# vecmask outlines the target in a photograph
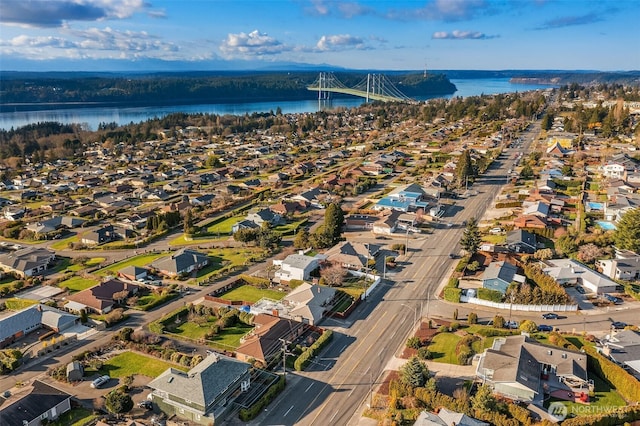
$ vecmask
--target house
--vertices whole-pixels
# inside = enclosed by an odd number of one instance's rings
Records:
[[[482,422],[470,417],[463,413],[454,412],[442,407],[437,413],[433,413],[425,411],[422,411],[413,426],[449,426],[453,425],[458,426],[489,426],[489,423]]]
[[[4,208],[3,213],[4,218],[10,221],[16,221],[22,219],[25,215],[27,210],[23,207],[17,206],[8,206]]]
[[[505,261],[499,262],[491,262],[482,275],[482,287],[485,288],[498,291],[505,295],[507,289],[512,282],[524,282],[525,277],[517,274],[517,267]]]
[[[246,219],[255,223],[260,226],[264,223],[268,223],[269,225],[274,226],[278,225],[281,221],[281,216],[278,214],[267,208],[262,209],[254,209],[249,212]]]
[[[275,272],[276,281],[281,281],[288,282],[292,280],[309,280],[311,272],[318,268],[319,261],[319,257],[312,257],[301,254],[292,254],[281,260],[274,260],[273,264],[281,268]]]
[[[99,314],[104,314],[110,312],[116,303],[116,298],[126,290],[127,296],[138,292],[139,286],[116,279],[111,279],[95,286],[84,290],[67,297],[68,303],[63,307],[70,311],[78,312],[82,309],[95,312]]]
[[[588,394],[590,384],[587,374],[587,354],[569,350],[560,347],[543,345],[524,335],[499,338],[495,340],[492,347],[487,349],[479,358],[476,370],[476,377],[493,388],[494,393],[506,398],[527,403],[535,403],[541,406],[546,394],[565,400],[575,400]]]
[[[4,400],[0,396],[0,424],[4,426],[39,426],[57,419],[62,414],[71,409],[71,395],[39,380],[35,380],[31,386],[20,392]]]
[[[242,219],[234,224],[232,227],[232,234],[234,234],[240,230],[245,229],[260,229],[260,225],[259,225],[254,222],[250,220],[244,219]]]
[[[205,194],[193,197],[190,199],[190,203],[194,206],[206,206],[210,205],[215,197],[215,195],[213,194]]]
[[[152,403],[169,417],[174,415],[183,419],[203,425],[220,424],[228,413],[237,408],[235,401],[238,396],[248,391],[251,385],[250,364],[221,355],[212,353],[187,373],[170,367],[147,385],[152,389],[151,396]]]
[[[391,211],[390,213],[385,215],[380,219],[372,224],[372,231],[374,234],[389,235],[393,234],[396,231],[398,223],[398,219],[402,213],[401,211]]]
[[[527,216],[531,215],[536,216],[543,218],[548,218],[550,210],[550,206],[548,203],[541,201],[537,201],[532,203],[526,203],[528,202],[523,203],[523,215]]]
[[[6,347],[26,335],[44,326],[49,329],[56,332],[63,331],[79,322],[78,317],[48,306],[37,304],[28,307],[16,312],[6,315],[0,317],[0,348]]]
[[[281,303],[286,307],[286,312],[279,313],[279,316],[295,319],[296,321],[311,325],[316,325],[323,319],[325,312],[331,308],[335,296],[336,290],[331,287],[314,285],[307,283],[303,283],[283,298]]]
[[[427,200],[427,194],[423,188],[419,185],[414,183],[405,186],[397,188],[390,192],[383,198],[378,201],[373,207],[373,209],[378,210],[389,209],[403,212],[414,211],[421,208],[427,211],[429,207],[429,203]]]
[[[277,358],[281,357],[282,339],[286,341],[293,341],[303,333],[306,328],[306,326],[300,322],[275,316],[259,313],[253,319],[254,328],[246,335],[240,339],[240,345],[236,350],[236,358],[242,361],[248,362],[252,359],[259,361],[265,366],[269,365]]]
[[[348,269],[359,270],[368,268],[368,262],[373,259],[378,255],[380,249],[380,245],[355,242],[344,241],[337,244],[324,253],[328,261],[338,264]]]
[[[16,251],[0,255],[0,268],[7,272],[12,272],[23,278],[36,275],[46,270],[55,260],[55,252],[44,248],[27,247]]]
[[[601,341],[602,347],[598,349],[601,353],[608,357],[614,362],[621,366],[640,380],[640,333],[629,329],[621,331],[614,331],[603,340]]]
[[[171,277],[188,274],[192,272],[200,269],[209,264],[209,258],[204,254],[194,250],[183,248],[168,256],[159,259],[151,263],[151,266],[159,271],[164,275]]]
[[[516,253],[520,253],[533,254],[537,249],[537,244],[536,235],[520,229],[516,229],[507,233],[506,240],[506,245],[508,249],[512,252]]]
[[[318,186],[314,188],[310,189],[294,196],[290,198],[295,201],[300,201],[305,202],[315,207],[323,207],[318,198],[321,194],[321,190]]]
[[[57,216],[52,218],[29,224],[25,228],[37,234],[44,235],[55,231],[62,228],[67,228],[71,229],[82,226],[85,221],[86,220],[75,217],[69,216]]]
[[[616,251],[616,259],[611,259],[597,260],[596,263],[599,268],[601,268],[603,274],[614,280],[632,281],[640,279],[640,255],[627,251]]]
[[[97,229],[94,231],[90,231],[83,234],[80,239],[81,243],[89,245],[98,245],[110,242],[115,239],[115,234],[113,225],[109,224]]]
[[[72,382],[81,381],[84,375],[84,370],[82,364],[78,361],[72,361],[67,365],[66,370],[66,376],[68,382]]]
[[[565,286],[579,284],[590,292],[601,294],[615,292],[618,286],[616,282],[576,261],[571,259],[551,259],[543,261],[543,272],[556,280],[561,285]]]
[[[126,267],[122,269],[117,272],[119,278],[120,277],[132,281],[139,281],[143,279],[146,279],[149,274],[149,270],[147,268],[136,266],[131,265]]]
[[[514,225],[516,228],[527,229],[544,229],[550,226],[551,222],[547,220],[547,218],[534,215],[519,215],[514,221]]]

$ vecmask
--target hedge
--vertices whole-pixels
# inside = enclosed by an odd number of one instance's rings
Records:
[[[294,368],[298,371],[302,371],[310,363],[312,358],[331,340],[333,332],[330,330],[325,330],[321,336],[296,359],[294,363]]]
[[[243,408],[239,410],[239,417],[244,423],[252,420],[259,415],[266,406],[285,388],[286,382],[285,376],[283,374],[276,383],[272,385],[258,401],[247,409]]]
[[[149,330],[157,334],[162,334],[164,331],[164,326],[168,323],[173,321],[174,322],[177,317],[183,314],[188,314],[189,310],[189,306],[185,306],[153,322],[149,324]]]
[[[503,300],[503,295],[500,291],[484,288],[478,288],[477,291],[477,295],[479,299],[491,301],[499,303]]]
[[[597,351],[593,346],[583,346],[583,348],[588,355],[588,362],[589,370],[593,372],[608,382],[628,401],[640,401],[640,387],[636,379],[622,368],[600,354]]]
[[[252,286],[259,286],[268,287],[270,283],[269,279],[257,277],[245,274],[241,274],[239,278],[239,279]]]
[[[456,303],[460,303],[460,299],[462,291],[461,289],[453,287],[445,287],[444,292],[444,299],[447,301]]]

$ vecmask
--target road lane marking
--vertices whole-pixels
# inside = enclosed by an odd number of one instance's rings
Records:
[[[314,382],[312,383],[306,388],[305,393],[309,391],[310,389],[314,384]]]
[[[294,405],[292,405],[284,414],[284,416],[287,416],[290,411],[294,408]]]
[[[331,418],[330,421],[331,423],[337,415],[339,411],[338,409]]]

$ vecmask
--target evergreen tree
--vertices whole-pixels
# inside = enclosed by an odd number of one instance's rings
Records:
[[[460,185],[465,184],[468,178],[473,176],[473,166],[469,150],[465,150],[460,157],[457,164],[456,169],[456,174]]]
[[[640,209],[636,208],[625,213],[616,224],[617,228],[614,234],[614,241],[617,248],[622,249],[630,250],[636,253],[640,252]]]
[[[471,218],[467,223],[467,224],[460,241],[461,246],[470,254],[474,254],[478,251],[481,241],[480,232],[478,228],[476,218]]]
[[[305,229],[301,229],[296,235],[296,236],[293,243],[294,247],[298,249],[303,249],[308,248],[310,244],[309,237],[309,232]]]
[[[186,210],[185,215],[183,221],[184,233],[188,235],[190,235],[194,233],[192,211],[190,208]]]
[[[492,390],[490,386],[484,384],[479,387],[475,395],[471,399],[472,403],[472,407],[476,410],[483,412],[488,412],[493,411],[496,407],[496,401]]]
[[[427,368],[416,356],[410,358],[406,364],[401,367],[401,381],[405,384],[409,385],[413,388],[423,387],[425,384],[429,376],[429,372]]]
[[[333,244],[340,238],[342,232],[342,228],[344,224],[344,215],[339,205],[335,203],[331,203],[327,208],[325,212],[324,228],[325,232]]]
[[[541,124],[541,128],[544,130],[550,130],[553,124],[553,117],[552,115],[547,113],[542,117]]]
[[[114,414],[118,414],[130,411],[133,407],[133,402],[130,396],[126,393],[118,389],[108,393],[105,399],[105,406],[110,413]]]

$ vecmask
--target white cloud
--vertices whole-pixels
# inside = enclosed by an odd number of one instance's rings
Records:
[[[361,50],[366,49],[366,47],[362,38],[346,34],[340,35],[323,35],[317,43],[316,47],[321,51],[355,49]]]
[[[228,57],[240,56],[241,57],[250,57],[266,55],[273,55],[292,50],[292,48],[285,45],[276,39],[258,31],[259,30],[255,30],[247,34],[243,32],[235,34],[230,33],[220,46],[220,50]]]
[[[451,32],[442,31],[433,33],[432,39],[449,39],[460,40],[471,39],[475,40],[495,38],[499,36],[493,35],[487,35],[481,32],[473,31],[465,31],[455,30]]]

